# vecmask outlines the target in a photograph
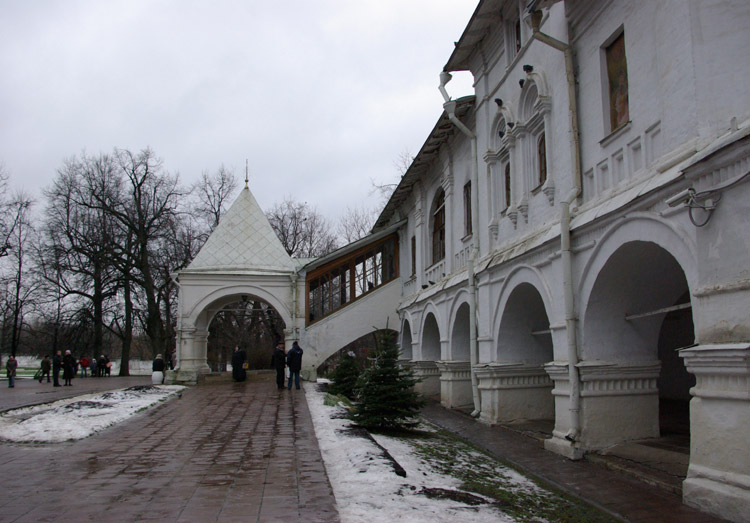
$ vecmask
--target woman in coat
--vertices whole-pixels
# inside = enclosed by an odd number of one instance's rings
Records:
[[[240,382],[245,381],[246,377],[246,371],[244,367],[247,359],[245,351],[238,346],[235,346],[232,356],[232,374],[234,381]]]
[[[70,350],[66,350],[63,359],[63,377],[65,386],[72,386],[71,382],[75,374],[76,362],[75,358],[71,354]]]

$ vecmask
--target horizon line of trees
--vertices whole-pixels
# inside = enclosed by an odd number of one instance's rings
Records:
[[[36,201],[24,192],[9,193],[9,175],[0,169],[0,353],[42,355],[69,348],[76,356],[120,353],[120,375],[129,375],[129,362],[134,345],[139,356],[162,354],[168,359],[175,349],[177,290],[170,275],[186,267],[198,252],[237,194],[238,182],[232,170],[221,166],[212,174],[205,170],[198,181],[187,187],[181,185],[178,176],[169,173],[150,147],[137,152],[116,148],[110,153],[91,155],[84,153],[64,161],[51,185],[43,190],[43,208],[36,211]],[[330,223],[313,207],[286,197],[265,212],[289,256],[301,258],[318,257],[368,234],[376,216],[375,211],[349,206],[337,224]],[[258,333],[242,330],[221,337],[228,340],[257,338]],[[257,322],[246,322],[250,330]]]

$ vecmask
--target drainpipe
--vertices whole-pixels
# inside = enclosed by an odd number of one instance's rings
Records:
[[[573,161],[573,176],[574,186],[565,196],[560,203],[561,215],[560,219],[561,237],[561,260],[563,275],[563,286],[570,393],[570,429],[565,438],[572,442],[576,442],[580,434],[580,378],[577,365],[579,363],[577,345],[572,258],[570,243],[570,206],[581,193],[581,161],[578,122],[578,115],[573,53],[572,47],[540,31],[542,15],[541,11],[531,12],[532,38],[564,53],[565,67],[568,92],[570,123],[570,139],[571,157]]]
[[[481,410],[481,404],[475,367],[478,361],[477,330],[477,294],[474,267],[479,251],[478,204],[478,167],[477,140],[476,135],[455,116],[456,102],[452,101],[445,88],[445,84],[451,80],[452,76],[447,72],[443,71],[440,75],[440,82],[439,89],[445,101],[443,107],[450,121],[465,135],[471,140],[472,159],[471,180],[471,201],[472,243],[467,265],[469,294],[470,336],[470,370],[474,411],[471,413],[472,417],[479,417]]]
[[[293,306],[292,307],[292,325],[293,335],[296,340],[297,338],[297,307],[298,309],[297,300],[297,289],[298,275],[296,267],[294,273],[290,277],[292,285]]]
[[[181,352],[182,318],[182,287],[179,281],[179,272],[173,272],[169,274],[171,280],[178,287],[178,299],[177,330],[176,328],[177,336],[175,350],[175,364],[172,371],[180,366]]]

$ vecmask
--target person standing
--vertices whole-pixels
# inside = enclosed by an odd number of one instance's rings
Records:
[[[292,383],[293,377],[295,382],[295,387],[298,391],[300,388],[300,378],[301,364],[303,351],[296,340],[293,344],[292,348],[287,355],[287,365],[289,368],[290,372],[287,389],[291,391]]]
[[[161,354],[157,354],[152,364],[152,384],[163,384],[164,380],[165,363],[163,358]]]
[[[233,350],[231,363],[232,365],[232,376],[234,381],[241,382],[245,381],[246,377],[246,373],[245,366],[247,358],[245,350],[241,349],[239,345],[236,345]]]
[[[6,371],[9,382],[9,388],[15,388],[15,381],[18,364],[16,358],[12,355],[10,355],[6,363]]]
[[[75,372],[75,367],[76,363],[74,358],[71,353],[70,350],[66,350],[62,360],[63,372],[64,386],[72,386],[72,380],[74,376]]]
[[[91,373],[91,377],[97,377],[97,359],[94,355],[89,362]]]
[[[40,384],[43,380],[46,374],[48,384],[50,381],[50,373],[52,365],[49,355],[45,355],[41,363],[41,374],[39,380]]]
[[[81,378],[85,378],[88,374],[88,370],[90,363],[87,357],[83,356],[82,356],[79,361]]]
[[[53,377],[54,387],[58,387],[62,385],[59,384],[59,376],[63,361],[60,350],[57,350],[53,358],[52,363]]]
[[[286,361],[286,357],[284,349],[284,343],[280,340],[273,351],[271,366],[276,370],[276,381],[278,389],[283,389],[285,377],[284,372]]]

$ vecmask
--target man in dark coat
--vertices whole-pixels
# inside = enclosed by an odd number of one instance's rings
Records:
[[[58,350],[53,357],[52,363],[53,377],[53,386],[56,387],[62,386],[59,383],[59,377],[60,371],[62,367],[62,359],[61,352],[62,351]]]
[[[246,352],[238,346],[235,346],[232,356],[232,374],[234,381],[240,382],[245,381],[246,377],[246,371],[244,367],[247,359]]]
[[[284,389],[284,373],[286,358],[284,347],[284,343],[280,341],[277,343],[272,356],[272,366],[276,371],[276,381],[278,389]]]
[[[287,355],[287,365],[289,368],[290,372],[287,389],[291,391],[292,383],[293,377],[295,382],[295,387],[298,391],[300,388],[300,374],[303,351],[296,340],[293,344],[292,348]]]
[[[40,384],[46,375],[48,384],[50,381],[50,374],[52,363],[48,355],[45,355],[41,363],[41,372],[39,380]]]

